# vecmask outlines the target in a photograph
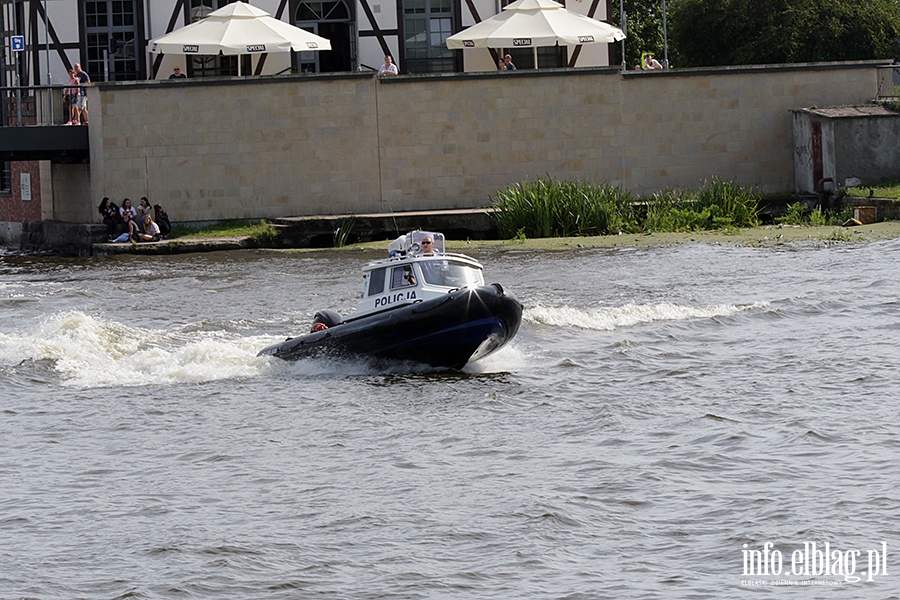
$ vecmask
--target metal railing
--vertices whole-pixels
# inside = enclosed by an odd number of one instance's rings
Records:
[[[900,100],[900,63],[893,65],[876,67],[877,71],[878,90],[877,95],[877,100],[882,101],[896,101]]]
[[[0,126],[33,126],[62,125],[69,121],[69,106],[64,97],[64,90],[71,86],[63,85],[54,86],[28,86],[0,88],[0,95],[2,103],[0,107]]]

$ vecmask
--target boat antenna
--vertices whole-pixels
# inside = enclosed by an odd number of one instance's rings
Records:
[[[390,201],[385,198],[383,186],[384,177],[382,170],[381,151],[379,150],[377,154],[378,160],[379,182],[379,198],[381,202],[386,202],[394,225],[397,236],[401,235],[395,218],[393,209]],[[375,85],[375,97],[376,129],[377,145],[379,149],[381,148],[380,133],[380,123],[378,122],[379,108],[379,93],[380,85]]]
[[[388,205],[390,215],[395,228],[396,235],[399,236],[401,235],[398,224],[397,224],[393,209],[390,200],[385,200]]]

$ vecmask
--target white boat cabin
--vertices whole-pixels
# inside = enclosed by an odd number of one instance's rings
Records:
[[[422,231],[413,231],[392,241],[389,246],[389,258],[364,266],[363,296],[358,306],[356,317],[443,296],[450,291],[467,287],[472,288],[484,285],[483,266],[472,258],[461,254],[446,253],[444,234]]]

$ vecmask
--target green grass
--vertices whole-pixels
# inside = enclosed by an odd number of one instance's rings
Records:
[[[885,198],[900,199],[900,181],[889,179],[875,182],[871,185],[848,188],[844,191],[846,196],[855,197],[869,197],[870,195],[880,198]]]
[[[199,227],[193,227],[177,224],[173,226],[167,239],[188,239],[211,238],[246,237],[262,242],[274,240],[277,236],[277,232],[270,224],[263,220],[258,221],[234,220],[226,220]]]

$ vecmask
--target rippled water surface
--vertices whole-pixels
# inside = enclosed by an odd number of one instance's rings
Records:
[[[521,331],[509,347],[460,373],[421,371],[374,372],[363,363],[298,362],[256,357],[259,348],[302,331],[321,307],[351,313],[360,288],[359,267],[375,255],[360,251],[308,253],[240,252],[168,257],[42,258],[0,255],[0,598],[722,598],[743,596],[886,598],[900,588],[898,370],[900,347],[897,263],[900,241],[856,245],[760,249],[695,244],[672,248],[481,253],[488,278],[515,292],[527,307]],[[802,568],[802,560],[829,543],[830,573]],[[754,570],[754,558],[772,570]]]

